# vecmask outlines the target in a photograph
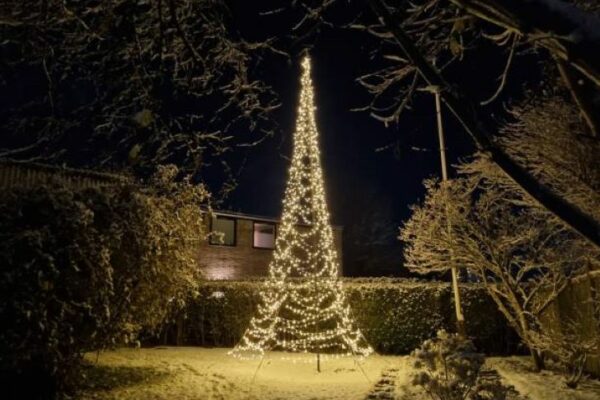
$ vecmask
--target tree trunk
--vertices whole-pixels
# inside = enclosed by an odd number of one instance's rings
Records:
[[[535,370],[537,372],[539,372],[545,369],[545,365],[543,357],[541,353],[536,350],[530,348],[531,357],[534,364]]]
[[[527,346],[530,352],[534,366],[536,372],[539,372],[545,368],[544,362],[541,353],[534,348],[530,345],[529,336],[529,325],[524,315],[523,311],[519,311],[519,322],[521,326],[522,334],[522,338]]]
[[[175,342],[176,346],[181,346],[183,345],[184,337],[184,320],[183,315],[179,315],[176,322],[176,328],[177,326],[176,334],[176,338]]]
[[[440,96],[474,141],[478,149],[483,152],[510,177],[527,193],[549,211],[592,243],[600,248],[600,222],[595,220],[592,216],[584,213],[575,206],[553,192],[512,159],[504,150],[491,141],[491,136],[483,126],[472,102],[456,93],[452,89],[437,70],[427,61],[416,47],[411,39],[401,27],[401,21],[398,16],[392,15],[383,0],[368,0],[372,9],[395,38],[405,55],[418,70],[420,74],[429,85],[437,86],[441,89]]]

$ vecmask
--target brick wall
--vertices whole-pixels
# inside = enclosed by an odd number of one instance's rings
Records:
[[[268,266],[274,250],[270,249],[253,248],[253,222],[264,222],[259,219],[251,219],[247,217],[236,218],[236,246],[210,245],[207,239],[200,246],[198,256],[198,262],[206,278],[212,280],[232,280],[253,277],[267,276],[268,272]],[[342,238],[343,228],[334,226],[334,242],[341,264]],[[207,217],[207,231],[210,225]]]

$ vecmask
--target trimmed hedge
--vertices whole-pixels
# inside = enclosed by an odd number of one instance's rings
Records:
[[[354,316],[367,339],[378,352],[384,354],[405,354],[417,347],[426,339],[433,337],[438,329],[454,330],[454,308],[451,288],[448,283],[381,278],[375,279],[345,278],[344,285]],[[210,281],[202,284],[196,298],[189,303],[177,326],[178,334],[173,334],[174,326],[169,337],[178,337],[177,345],[232,346],[240,339],[253,315],[259,300],[260,280],[241,281]],[[507,325],[504,318],[481,286],[473,284],[463,284],[461,288],[463,309],[467,322],[467,330],[479,350],[491,354],[503,354],[513,352],[517,349],[518,338]]]

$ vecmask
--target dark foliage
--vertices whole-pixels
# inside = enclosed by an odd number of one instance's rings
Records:
[[[418,282],[402,279],[375,278],[371,279],[349,278],[344,280],[344,285],[356,322],[373,348],[378,352],[388,354],[408,354],[424,340],[433,336],[438,329],[450,329],[454,326],[452,296],[450,285],[438,282]],[[189,302],[179,320],[179,344],[196,345],[232,346],[238,342],[254,313],[259,299],[258,295],[262,280],[249,281],[229,281],[207,282],[200,287],[197,296]],[[516,338],[481,285],[466,285],[461,288],[463,296],[463,305],[467,319],[467,329],[469,334],[475,337],[475,346],[488,353],[505,354],[516,350]],[[174,343],[176,326],[167,333],[167,343]]]
[[[134,342],[139,331],[156,329],[193,289],[199,278],[194,258],[196,246],[202,235],[201,217],[199,203],[207,201],[207,194],[203,188],[183,183],[172,183],[177,169],[163,167],[155,177],[152,185],[146,188],[130,185],[78,190],[59,184],[31,189],[13,189],[0,196],[0,292],[4,296],[0,306],[0,318],[4,325],[0,335],[0,372],[4,379],[21,378],[37,382],[34,386],[46,394],[67,388],[77,371],[83,352],[102,349],[112,345]]]
[[[190,172],[227,177],[231,166],[222,166],[226,156],[237,146],[250,146],[274,131],[269,113],[278,106],[270,87],[253,76],[263,54],[273,52],[269,42],[251,43],[236,35],[230,25],[229,10],[223,0],[159,0],[51,1],[8,1],[0,9],[2,40],[0,44],[0,91],[14,94],[0,99],[0,157],[87,166],[121,168],[131,165],[138,172],[150,172],[156,163],[176,163]]]

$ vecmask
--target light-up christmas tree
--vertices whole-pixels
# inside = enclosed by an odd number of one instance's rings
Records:
[[[338,275],[339,263],[333,240],[333,235],[326,204],[315,115],[313,87],[310,75],[310,59],[306,56],[302,62],[301,90],[292,160],[283,206],[282,220],[279,229],[273,258],[269,267],[269,277],[261,293],[261,300],[256,314],[240,342],[230,353],[243,358],[263,356],[265,351],[272,350],[296,353],[313,353],[331,356],[347,355],[361,357],[367,356],[373,351],[353,322]]]

